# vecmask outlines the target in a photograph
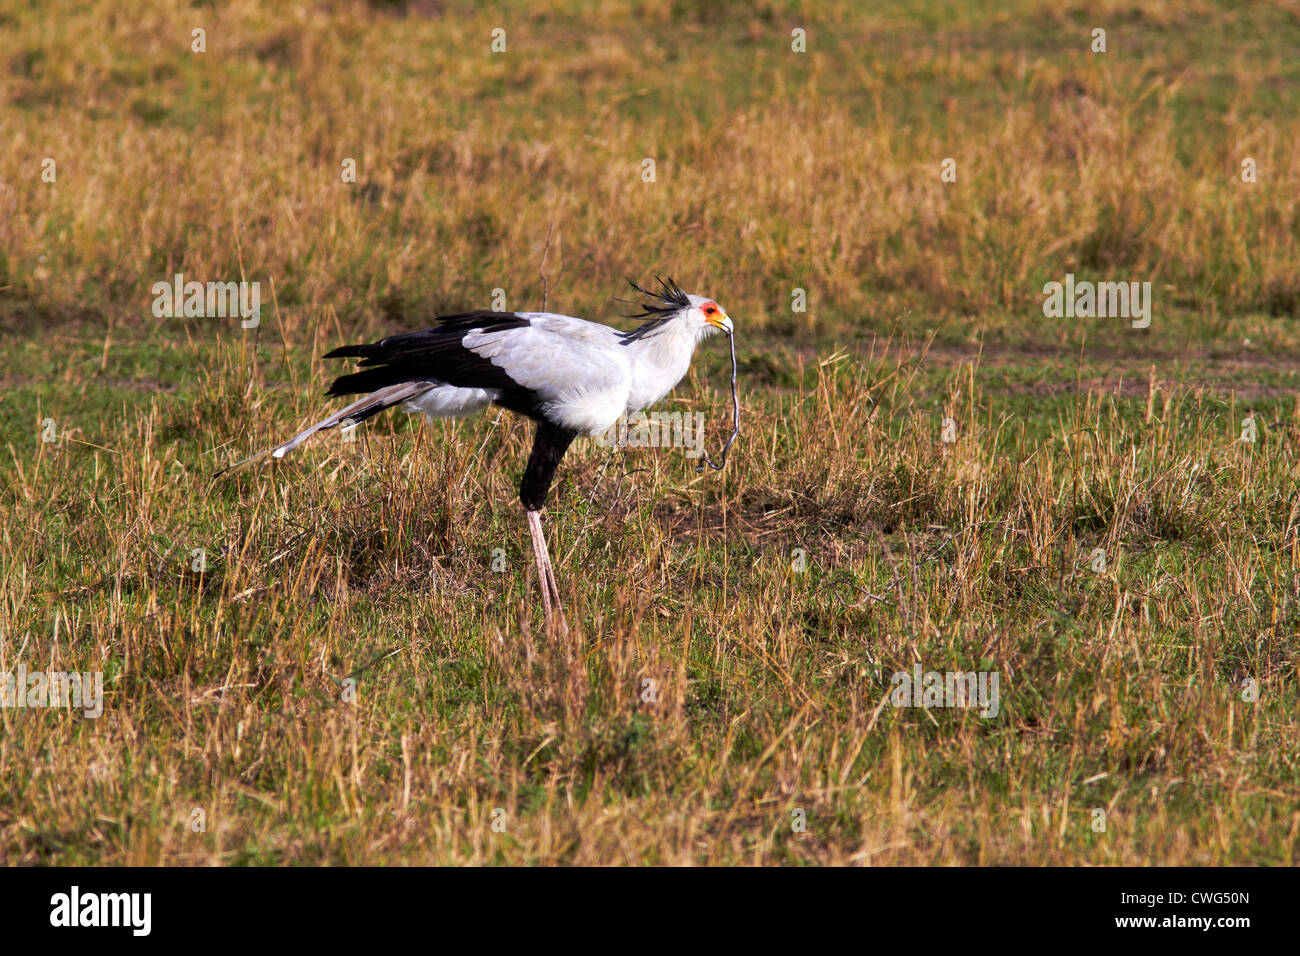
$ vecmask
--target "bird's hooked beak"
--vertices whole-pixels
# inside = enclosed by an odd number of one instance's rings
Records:
[[[729,336],[733,334],[734,328],[732,321],[728,315],[721,314],[717,317],[710,317],[706,319],[706,323],[724,332]]]

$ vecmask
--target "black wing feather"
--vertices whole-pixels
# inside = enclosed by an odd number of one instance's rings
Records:
[[[476,311],[440,317],[438,326],[416,332],[390,336],[374,343],[344,346],[327,353],[324,358],[356,357],[361,359],[359,371],[338,377],[332,384],[327,394],[331,396],[371,392],[388,385],[409,381],[434,380],[460,387],[495,388],[518,392],[522,388],[503,369],[462,345],[463,337],[472,330],[498,331],[529,326],[530,320],[514,313],[486,311]]]

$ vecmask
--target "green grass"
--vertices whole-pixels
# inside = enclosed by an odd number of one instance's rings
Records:
[[[284,7],[75,4],[0,12],[0,326],[9,344],[0,401],[0,674],[18,667],[104,672],[104,716],[0,708],[0,804],[0,859],[15,863],[1295,864],[1300,824],[1297,493],[1300,114],[1300,17],[1283,5],[962,3],[694,4],[665,0],[622,11],[606,5],[307,4]],[[624,279],[663,273],[719,300],[737,322],[744,432],[724,473],[699,475],[679,450],[572,448],[551,494],[547,523],[573,634],[551,641],[542,628],[516,492],[531,428],[505,414],[454,424],[379,417],[348,444],[330,433],[284,462],[213,479],[216,470],[324,415],[332,346],[426,324],[440,312],[484,307],[499,287],[511,308],[540,308],[547,233],[547,306],[616,320]],[[1153,324],[1044,318],[1041,287],[1071,271],[1080,279],[1152,282]],[[264,321],[154,318],[149,287],[174,275],[261,282]],[[892,675],[923,669],[997,671],[1000,713],[889,707]],[[711,453],[725,437],[730,412],[725,351],[707,345],[666,408],[706,412]],[[1108,29],[1108,53],[1088,52],[1092,27]],[[189,52],[193,27],[207,29],[208,53]],[[1258,160],[1258,183],[1239,180],[1243,156]],[[507,29],[507,53],[489,53],[492,28]],[[808,53],[790,52],[793,28],[808,30]],[[957,160],[958,182],[940,182],[942,158]],[[357,183],[340,180],[343,158],[357,159]]]

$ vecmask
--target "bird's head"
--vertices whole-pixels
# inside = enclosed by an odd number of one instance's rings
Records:
[[[714,300],[707,297],[685,293],[673,280],[660,278],[658,291],[650,291],[630,282],[633,288],[648,299],[640,304],[643,312],[629,317],[649,319],[639,329],[624,336],[630,338],[636,338],[662,327],[666,322],[683,323],[695,332],[696,340],[713,335],[720,331],[732,335],[734,328],[732,321],[723,308]]]
[[[697,338],[703,338],[721,331],[731,336],[734,329],[732,321],[723,308],[710,298],[694,295],[688,295],[691,306],[686,318],[697,328]]]

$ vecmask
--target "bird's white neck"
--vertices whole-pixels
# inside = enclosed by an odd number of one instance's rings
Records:
[[[684,321],[674,318],[646,335],[625,343],[632,370],[632,382],[627,409],[629,413],[641,410],[659,401],[678,384],[688,371],[697,340],[697,332]]]

